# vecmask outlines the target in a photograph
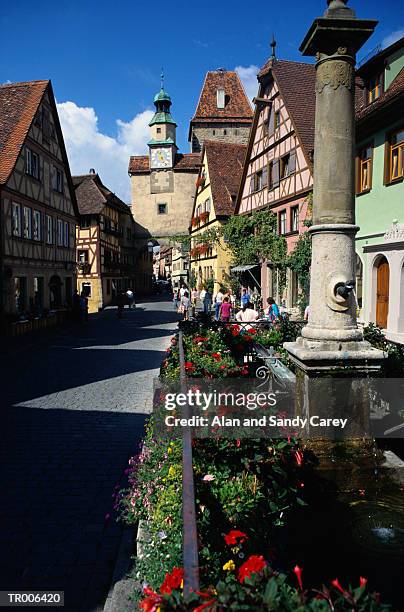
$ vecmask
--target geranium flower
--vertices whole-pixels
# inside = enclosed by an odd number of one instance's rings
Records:
[[[240,583],[244,582],[246,578],[250,578],[252,574],[260,572],[267,564],[263,557],[263,556],[252,555],[239,569],[238,574],[238,578]]]
[[[193,372],[195,371],[195,367],[192,362],[187,361],[186,363],[185,361],[185,368],[186,372]]]
[[[164,599],[158,594],[148,587],[144,587],[143,592],[148,597],[139,602],[139,608],[145,612],[157,612],[160,606]]]
[[[241,531],[237,530],[231,530],[229,533],[224,536],[225,541],[227,545],[232,546],[244,543],[248,538],[247,534]]]
[[[361,588],[365,587],[368,581],[367,579],[361,576],[360,579],[360,588]]]
[[[220,354],[221,353],[212,353],[212,355],[211,355],[216,361],[220,361],[222,358]]]
[[[202,480],[205,482],[210,482],[215,480],[215,477],[213,475],[209,474],[208,474],[204,476]]]
[[[228,562],[223,565],[223,570],[226,571],[230,571],[228,572],[234,571],[236,566],[233,560],[229,560]]]
[[[343,594],[345,593],[344,589],[342,587],[339,582],[338,577],[331,582],[331,584]]]
[[[167,573],[166,574],[164,581],[160,588],[160,593],[170,595],[173,590],[179,589],[183,581],[184,572],[182,568],[173,567],[171,574]]]
[[[303,590],[302,577],[302,568],[300,568],[297,564],[293,570],[297,578],[298,583],[301,590]]]

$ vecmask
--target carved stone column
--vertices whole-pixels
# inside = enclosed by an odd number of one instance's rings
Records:
[[[355,235],[359,228],[355,224],[354,152],[355,130],[355,116],[354,109],[356,53],[373,31],[377,22],[357,19],[354,11],[346,6],[347,0],[328,0],[329,7],[322,18],[316,19],[310,29],[301,47],[303,54],[316,56],[316,110],[314,166],[313,225],[310,229],[312,236],[312,258],[310,288],[310,309],[309,322],[296,342],[285,345],[292,357],[299,361],[302,369],[327,369],[351,363],[352,367],[361,367],[382,358],[382,353],[371,348],[357,327],[355,289]]]

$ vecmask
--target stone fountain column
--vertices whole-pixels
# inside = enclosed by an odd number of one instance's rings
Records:
[[[354,167],[355,121],[354,105],[356,53],[373,33],[377,21],[357,19],[354,11],[346,6],[348,0],[328,0],[328,8],[322,17],[314,20],[300,48],[303,55],[316,57],[316,104],[313,205],[312,252],[309,322],[296,342],[284,344],[301,374],[298,407],[297,411],[305,415],[318,413],[325,417],[336,417],[344,412],[345,416],[352,416],[355,423],[350,433],[351,437],[359,438],[368,425],[369,403],[363,392],[364,386],[359,380],[380,369],[384,354],[364,341],[362,331],[357,327],[355,284],[355,236],[359,228],[355,224],[355,171]],[[344,401],[338,388],[341,372],[348,378],[357,377],[345,388]],[[322,379],[315,388],[309,384],[314,379]]]
[[[312,236],[312,257],[310,291],[310,311],[309,322],[296,343],[287,343],[286,348],[305,368],[327,369],[345,364],[349,361],[352,367],[363,367],[367,361],[369,367],[382,358],[382,354],[363,341],[363,336],[357,325],[355,290],[355,236],[359,228],[355,224],[355,175],[354,162],[355,116],[354,110],[356,53],[373,32],[377,22],[373,20],[358,20],[354,11],[346,6],[347,0],[328,0],[329,7],[324,16],[314,21],[300,48],[303,54],[316,56],[316,104],[313,215],[313,225],[310,229]]]

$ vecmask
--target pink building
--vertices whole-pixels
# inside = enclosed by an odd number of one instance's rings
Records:
[[[236,208],[236,214],[244,215],[260,209],[268,209],[278,217],[278,232],[285,236],[289,254],[293,249],[300,234],[306,231],[305,220],[310,217],[309,202],[313,184],[313,167],[315,100],[315,68],[313,64],[281,60],[272,57],[264,66],[258,74],[259,88],[258,96],[254,99],[255,111],[244,170]],[[291,270],[287,271],[286,288],[281,291],[279,273],[268,260],[261,264],[261,285],[264,302],[269,295],[273,295],[278,301],[283,300],[290,310],[297,305],[299,289],[296,276]]]

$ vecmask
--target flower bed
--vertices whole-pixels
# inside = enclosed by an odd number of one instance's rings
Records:
[[[132,526],[142,519],[147,521],[150,538],[147,552],[136,564],[136,577],[143,586],[139,608],[149,612],[168,610],[276,610],[380,610],[389,608],[379,603],[378,596],[369,594],[365,577],[360,579],[356,588],[341,585],[337,579],[318,589],[309,589],[304,586],[301,567],[283,567],[277,556],[277,544],[288,523],[289,514],[305,503],[302,495],[304,491],[306,462],[305,452],[294,439],[253,439],[234,440],[221,438],[193,440],[193,454],[201,591],[184,600],[182,588],[182,444],[180,440],[163,441],[156,438],[151,419],[142,453],[129,463],[129,488],[121,495],[120,506],[124,520]],[[189,325],[189,333],[183,336],[188,378],[229,378],[249,375],[251,366],[243,360],[255,341],[267,342],[278,347],[285,337],[282,328],[259,331],[234,325],[227,328],[213,329],[198,329]],[[180,373],[178,340],[173,338],[162,366],[161,377],[169,381],[177,381]]]

